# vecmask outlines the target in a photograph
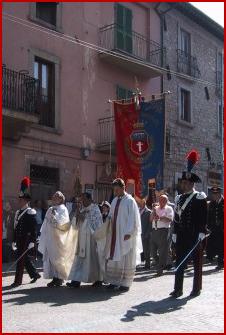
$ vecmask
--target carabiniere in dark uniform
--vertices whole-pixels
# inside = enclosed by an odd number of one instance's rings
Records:
[[[211,188],[211,200],[209,204],[208,217],[208,228],[211,232],[211,233],[207,241],[207,257],[211,262],[213,259],[213,257],[218,256],[217,261],[217,265],[216,270],[220,270],[224,268],[224,198],[220,191],[222,191],[220,187],[215,186]]]
[[[16,287],[22,284],[22,280],[25,267],[32,281],[30,282],[34,283],[40,276],[31,260],[28,255],[28,250],[34,248],[36,244],[36,229],[37,225],[36,218],[36,211],[28,206],[28,204],[31,199],[30,195],[28,192],[28,188],[30,184],[30,181],[28,177],[26,177],[22,180],[21,187],[21,191],[19,196],[20,208],[15,214],[14,229],[13,249],[16,250],[17,257],[18,261],[16,267],[16,271],[14,283],[10,287]]]
[[[200,242],[191,254],[190,258],[193,260],[194,269],[193,288],[190,295],[192,296],[196,296],[200,294],[202,287],[202,269],[203,247],[203,241],[206,236],[207,214],[207,198],[204,192],[199,192],[195,191],[194,186],[195,183],[200,183],[201,179],[196,174],[192,173],[190,167],[189,171],[184,171],[182,175],[182,182],[184,185],[184,189],[188,189],[184,193],[176,197],[175,202],[175,212],[173,234],[173,239],[176,249],[176,268],[178,268],[175,274],[175,281],[174,290],[170,295],[176,298],[183,294],[183,289],[184,271],[187,266],[189,258],[180,266],[178,267],[195,245],[199,240]]]

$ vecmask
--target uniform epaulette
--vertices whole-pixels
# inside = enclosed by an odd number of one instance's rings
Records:
[[[31,208],[27,210],[27,214],[33,215],[37,215],[35,214],[37,213],[35,209],[33,209]]]
[[[200,200],[205,199],[207,198],[206,194],[203,192],[197,192],[196,198]]]

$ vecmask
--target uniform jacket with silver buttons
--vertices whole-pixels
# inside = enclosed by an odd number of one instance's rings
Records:
[[[14,230],[14,240],[17,244],[22,242],[26,240],[28,242],[35,242],[36,240],[36,229],[37,225],[36,216],[36,212],[35,210],[30,208],[21,216],[18,221]],[[16,216],[19,216],[23,211],[24,210],[20,210],[16,212]]]
[[[186,200],[191,194],[182,194],[176,198],[175,209],[175,213],[173,225],[173,234],[182,234],[186,236],[190,236],[197,237],[200,232],[206,233],[207,219],[207,202],[205,193],[201,192],[197,192],[190,201],[180,215],[178,214],[178,210],[182,207]]]

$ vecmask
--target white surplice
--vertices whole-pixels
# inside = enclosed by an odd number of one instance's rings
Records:
[[[103,279],[102,266],[98,252],[98,245],[94,235],[95,230],[99,228],[103,224],[102,217],[99,207],[95,204],[91,204],[91,205],[82,209],[80,213],[80,217],[77,222],[78,236],[78,241],[75,260],[69,277],[69,280],[90,283],[88,282],[102,281]]]
[[[111,205],[110,213],[111,223],[107,238],[106,245],[107,270],[106,273],[106,281],[114,285],[129,287],[131,286],[135,273],[136,265],[140,263],[140,253],[142,252],[141,231],[141,224],[139,210],[135,200],[131,195],[125,193],[121,200],[118,210],[117,220],[116,221],[116,238],[114,254],[111,260],[110,258],[112,231],[112,226],[114,219],[114,213],[118,197],[115,197]],[[129,239],[125,241],[124,238],[125,235],[130,235]]]
[[[56,278],[66,280],[71,270],[72,265],[74,260],[74,256],[76,248],[77,242],[77,232],[70,223],[68,211],[64,204],[58,206],[50,207],[47,212],[41,229],[41,233],[38,250],[42,253],[43,257],[43,268],[44,278],[49,279]]]

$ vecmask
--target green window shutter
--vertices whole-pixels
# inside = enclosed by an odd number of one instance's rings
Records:
[[[133,91],[131,90],[129,90],[125,88],[118,85],[117,84],[116,92],[117,98],[118,100],[125,99],[129,99],[133,97]]]
[[[126,89],[118,85],[117,86],[117,98],[118,100],[125,99],[126,99]]]
[[[127,98],[129,99],[133,97],[133,91],[129,90],[127,90]]]
[[[116,20],[116,45],[117,49],[123,50],[129,53],[132,53],[132,11],[129,9],[117,3],[116,8],[116,16],[115,14]]]
[[[124,8],[124,23],[125,31],[130,34],[132,33],[132,11],[129,9],[125,7]]]
[[[124,25],[124,9],[125,7],[119,4],[116,4],[116,24],[120,26],[121,27],[125,26]]]

